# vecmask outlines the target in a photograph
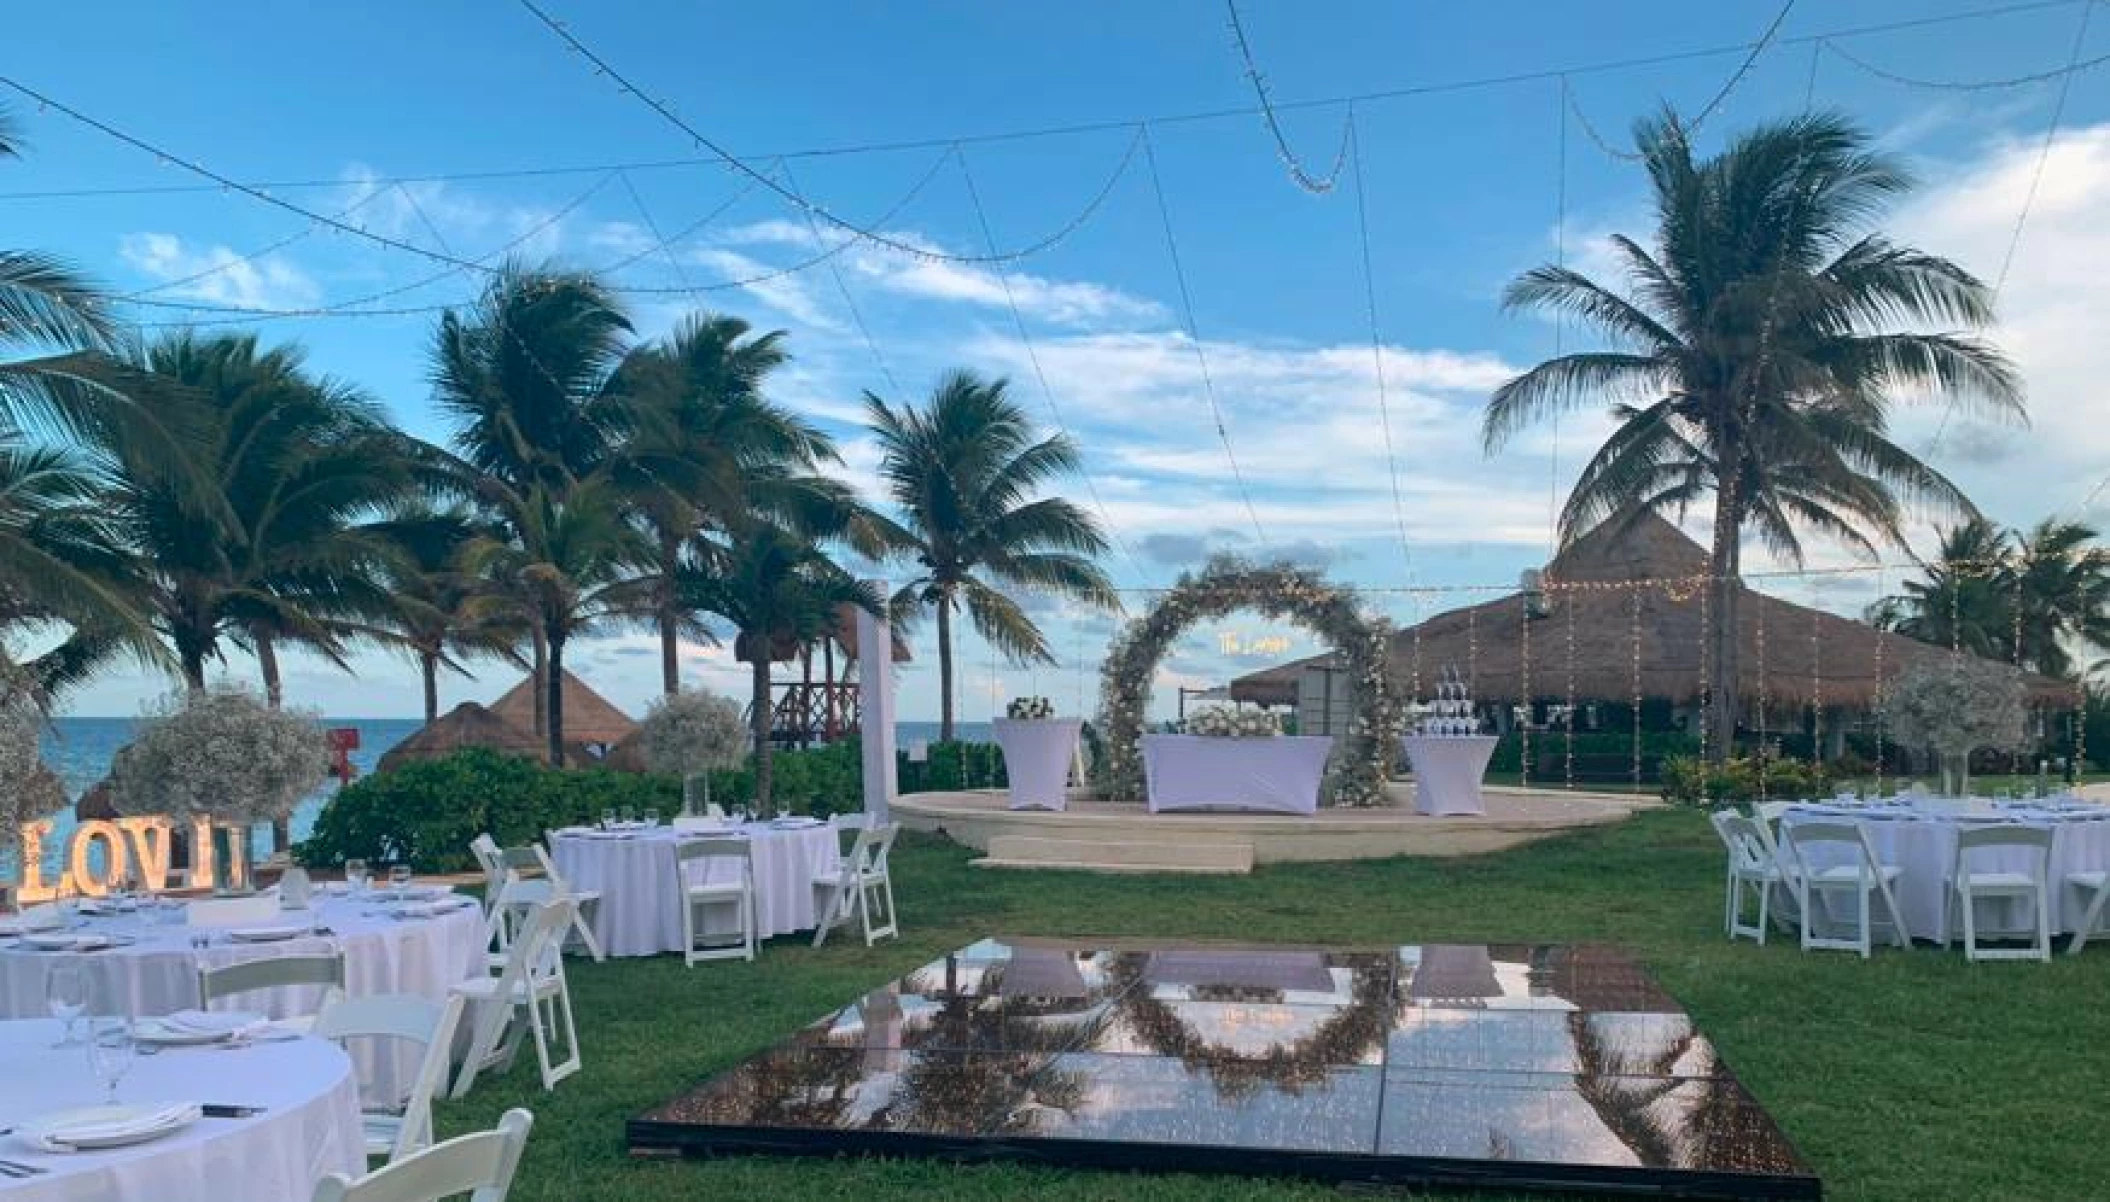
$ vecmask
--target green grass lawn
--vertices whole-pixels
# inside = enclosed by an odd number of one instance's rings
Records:
[[[537,1115],[516,1202],[652,1202],[663,1199],[1188,1199],[1341,1197],[1328,1186],[1279,1180],[1126,1176],[997,1166],[953,1167],[917,1161],[742,1159],[707,1162],[633,1162],[624,1154],[623,1121],[937,955],[989,934],[1183,938],[1368,946],[1421,941],[1614,942],[1634,949],[1685,1006],[1840,1199],[2084,1199],[2110,1196],[2110,1140],[2103,1133],[2110,1073],[2110,944],[2050,964],[1967,964],[1958,952],[1800,953],[1792,943],[1729,945],[1719,930],[1721,850],[1697,812],[1651,812],[1626,823],[1488,857],[1264,868],[1249,877],[1186,879],[985,872],[967,867],[972,853],[936,839],[904,840],[894,864],[906,935],[867,951],[855,938],[815,951],[796,939],[772,942],[757,961],[684,966],[674,958],[575,964],[570,977],[581,1020],[586,1068],[551,1094],[540,1092],[531,1057],[440,1112],[443,1134],[488,1125],[509,1105],[529,1106]]]

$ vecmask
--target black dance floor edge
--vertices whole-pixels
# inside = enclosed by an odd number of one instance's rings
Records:
[[[812,1024],[781,1044],[628,1122],[629,1149],[637,1156],[876,1155],[1143,1171],[1209,1172],[1389,1185],[1724,1199],[1818,1199],[1822,1184],[1681,1009],[1626,953],[1602,946],[1412,945],[1390,949],[1077,944],[1065,941],[986,939],[938,960]]]

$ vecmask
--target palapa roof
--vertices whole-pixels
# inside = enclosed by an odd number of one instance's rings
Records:
[[[850,662],[859,659],[857,607],[845,602],[837,607],[835,625],[829,636]],[[786,637],[773,640],[770,649],[772,661],[782,663],[797,659],[802,645],[797,639]],[[904,663],[912,661],[911,649],[898,629],[890,627],[893,663]],[[743,638],[735,641],[735,657],[740,662],[753,662],[752,641]]]
[[[1697,701],[1702,677],[1706,550],[1660,516],[1648,514],[1627,522],[1602,525],[1564,549],[1545,570],[1541,617],[1527,618],[1528,599],[1521,593],[1440,614],[1395,634],[1389,660],[1392,679],[1407,692],[1418,677],[1424,696],[1447,667],[1466,675],[1475,700],[1516,705],[1525,699],[1524,649],[1530,645],[1530,692],[1535,700],[1558,700],[1570,691],[1585,699],[1625,699],[1636,693],[1636,593],[1639,597],[1639,691],[1644,698]],[[1910,665],[1953,652],[1818,609],[1787,602],[1739,583],[1740,692],[1781,704],[1869,707],[1885,687]],[[1290,703],[1303,670],[1332,660],[1324,654],[1240,677],[1230,685],[1234,699],[1269,704]],[[2078,698],[2073,684],[2000,664],[2024,680],[2033,704],[2073,705]],[[1644,580],[1669,582],[1656,586],[1591,588]]]
[[[515,725],[478,703],[465,702],[426,725],[390,749],[378,762],[378,771],[387,772],[410,763],[439,759],[466,748],[484,748],[508,754],[525,756],[540,761],[547,760],[544,742],[533,734],[531,726]]]
[[[636,729],[636,723],[567,669],[562,674],[564,716],[563,727],[567,745],[605,744],[613,747]],[[491,712],[511,725],[530,732],[535,729],[535,677],[531,674],[491,706]]]

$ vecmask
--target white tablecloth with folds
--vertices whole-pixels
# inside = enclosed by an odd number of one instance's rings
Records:
[[[1402,737],[1402,746],[1408,756],[1416,783],[1416,812],[1433,816],[1482,815],[1486,809],[1480,785],[1498,740],[1495,736],[1473,735],[1449,736],[1410,735]]]
[[[1333,740],[1326,736],[1290,736],[1231,738],[1179,735],[1145,735],[1142,740],[1149,810],[1153,812],[1200,809],[1276,812],[1314,814]]]
[[[682,913],[686,893],[677,880],[676,842],[685,839],[731,836],[747,840],[752,848],[758,934],[762,939],[814,928],[818,917],[813,882],[816,875],[834,869],[841,861],[841,838],[827,823],[786,829],[767,823],[751,823],[721,831],[678,831],[665,827],[614,835],[598,832],[552,832],[549,843],[556,866],[573,889],[601,894],[594,930],[608,956],[633,957],[683,951]],[[738,870],[729,862],[712,860],[691,866],[689,884],[732,883]],[[704,912],[710,932],[732,931],[729,907],[709,907]]]
[[[2085,913],[2087,895],[2064,884],[2070,873],[2110,871],[2110,808],[2094,807],[2079,812],[2021,810],[1973,815],[1943,813],[1911,806],[1878,806],[1848,809],[1820,805],[1792,807],[1782,815],[1782,857],[1793,860],[1786,846],[1786,831],[1799,823],[1849,821],[1865,829],[1878,861],[1903,870],[1893,889],[1911,938],[1938,941],[1948,934],[1946,903],[1954,868],[1957,832],[1965,823],[2018,822],[2049,827],[2054,834],[2048,874],[2053,932],[2070,931]],[[2012,849],[1982,849],[1972,852],[1971,871],[2030,871],[2034,852]],[[2018,930],[2028,922],[2024,903],[1982,900],[1978,913],[1982,929]],[[1822,868],[1851,862],[1844,849],[1811,848],[1813,867]],[[1829,925],[1833,917],[1822,907],[1816,912],[1821,925]],[[1830,904],[1848,904],[1843,895]],[[1879,902],[1873,912],[1881,920]],[[1853,920],[1843,909],[1839,917]]]
[[[1068,776],[1075,755],[1082,724],[1078,718],[1027,720],[996,719],[991,722],[993,736],[1004,756],[1008,786],[1008,809],[1066,810]]]
[[[123,946],[85,953],[36,951],[13,939],[0,940],[0,1019],[48,1015],[45,986],[50,966],[63,960],[78,963],[87,971],[93,1003],[101,1008],[121,1007],[133,1016],[154,1016],[199,1006],[199,968],[286,956],[343,952],[348,996],[406,992],[441,1002],[463,977],[482,973],[485,929],[481,908],[472,903],[437,917],[406,919],[388,917],[379,901],[335,895],[318,898],[312,910],[282,912],[270,924],[318,922],[330,932],[265,943],[237,943],[225,931],[203,932],[147,912],[82,920],[83,933],[103,933],[134,940]],[[407,1091],[419,1063],[420,1051],[404,1041],[362,1041],[355,1053],[371,1099],[382,1103]],[[274,1018],[314,1012],[321,1002],[319,987],[262,990],[228,999],[216,1008],[260,1011]],[[194,947],[194,936],[210,936],[210,946]]]
[[[243,1119],[204,1118],[165,1138],[120,1149],[66,1153],[39,1153],[15,1136],[0,1137],[0,1158],[44,1168],[48,1172],[26,1179],[0,1179],[0,1196],[11,1202],[306,1202],[319,1178],[334,1172],[357,1176],[366,1170],[357,1084],[350,1059],[334,1045],[313,1039],[254,1044],[241,1050],[175,1049],[137,1058],[117,1090],[120,1104],[189,1102],[262,1107],[262,1113]],[[17,1127],[41,1115],[103,1103],[104,1095],[81,1047],[54,1049],[61,1025],[49,1019],[0,1023],[0,1127]]]

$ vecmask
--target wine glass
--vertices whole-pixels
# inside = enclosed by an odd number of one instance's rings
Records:
[[[660,812],[655,808],[647,808],[642,813],[642,820],[644,825],[648,830],[658,827],[660,820]]]
[[[136,1058],[137,1046],[126,1021],[122,1016],[92,1021],[88,1042],[88,1054],[91,1070],[107,1089],[106,1104],[116,1105],[118,1086],[131,1068]]]
[[[623,827],[631,827],[635,825],[635,812],[631,807],[625,806],[617,810],[619,824]]]
[[[617,811],[611,807],[601,811],[600,820],[601,829],[605,831],[613,829],[617,820]]]
[[[370,868],[366,859],[353,857],[344,860],[344,869],[345,879],[350,890],[354,895],[363,894],[366,890],[371,878]]]
[[[82,964],[68,960],[58,960],[50,964],[46,978],[46,999],[49,1012],[64,1023],[63,1037],[54,1047],[77,1046],[75,1024],[88,1006],[88,981]]]
[[[391,866],[388,873],[388,880],[390,888],[397,893],[401,893],[409,887],[412,881],[412,871],[408,865],[399,863]]]

